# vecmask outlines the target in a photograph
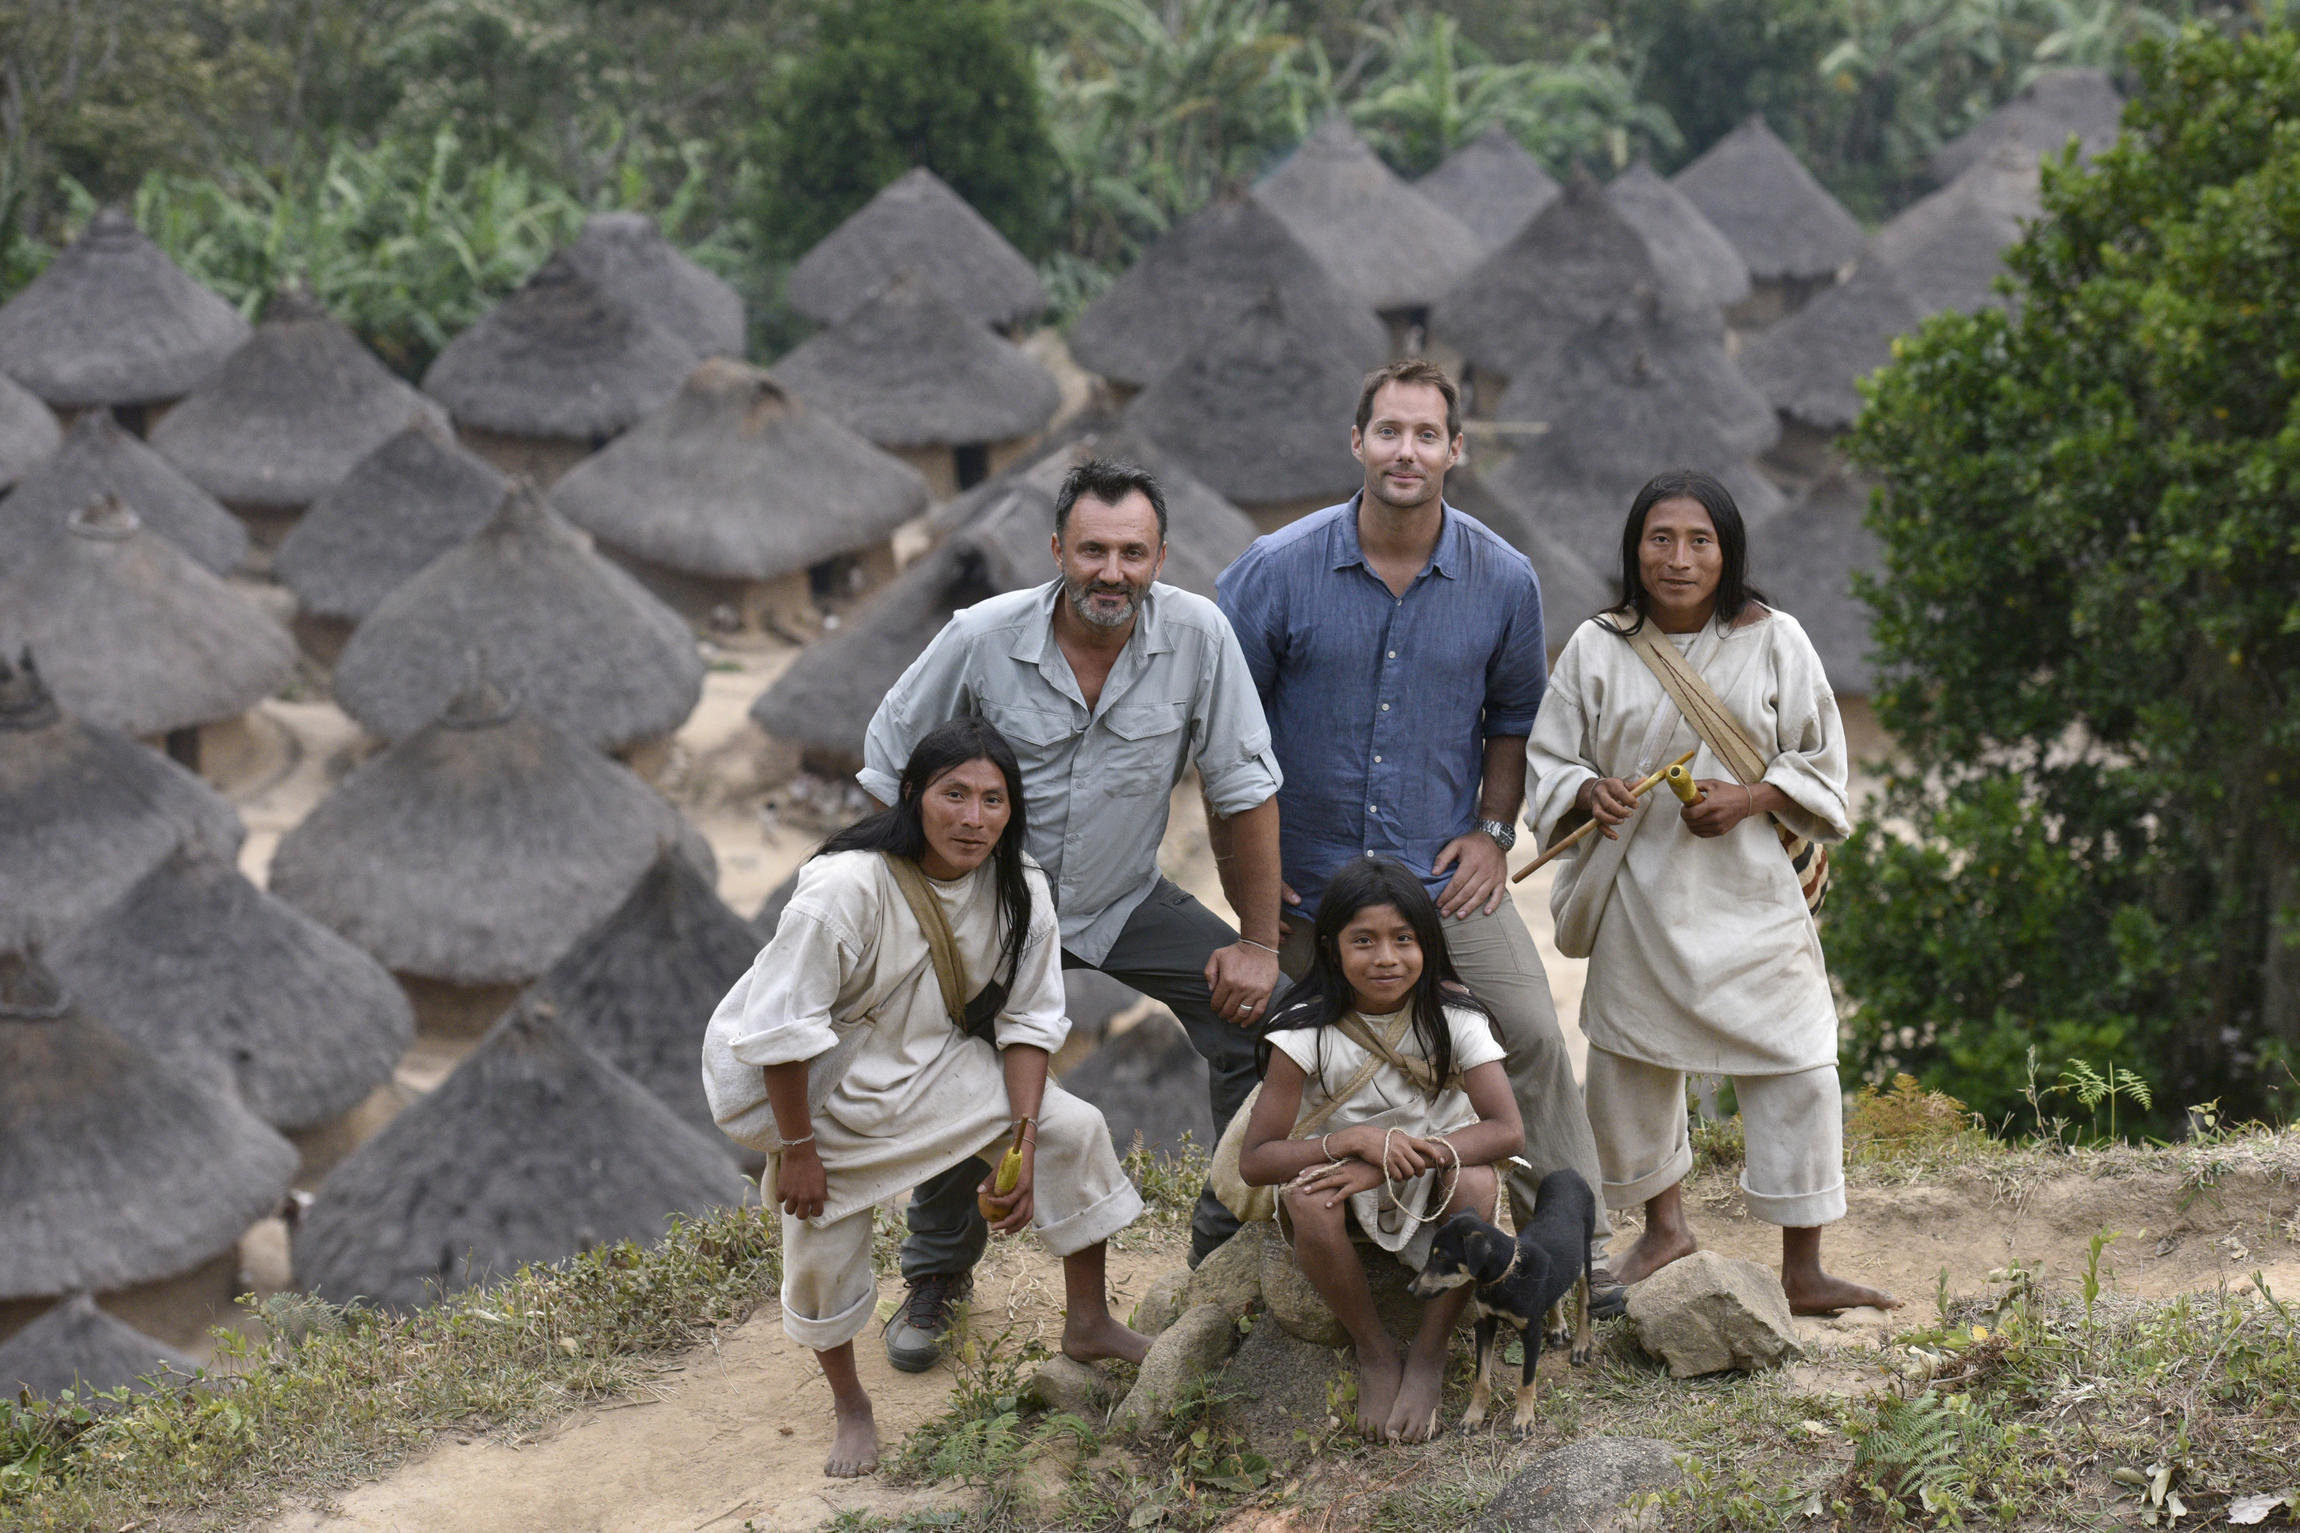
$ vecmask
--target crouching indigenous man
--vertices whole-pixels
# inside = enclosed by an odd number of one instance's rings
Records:
[[[1229,624],[1210,600],[1155,582],[1165,560],[1167,513],[1157,482],[1139,467],[1092,460],[1073,469],[1057,493],[1052,540],[1055,578],[1038,587],[991,598],[957,614],[883,699],[867,731],[862,787],[881,803],[893,800],[899,767],[925,732],[953,717],[977,716],[996,726],[1020,756],[1029,852],[1045,869],[1059,915],[1063,966],[1096,969],[1171,1007],[1209,1067],[1212,1120],[1218,1135],[1255,1083],[1252,1034],[1279,979],[1278,769],[1256,690]],[[890,1363],[909,1372],[933,1366],[952,1303],[966,1293],[986,1235],[972,1195],[980,1170],[963,1166],[917,1187],[900,1262],[910,1295],[885,1332]],[[1225,883],[1245,930],[1243,936],[1161,875],[1156,862],[1173,788],[1193,764],[1229,843]],[[1207,1190],[1193,1214],[1192,1265],[1237,1229],[1237,1219]]]
[[[1047,1080],[1048,1060],[1067,1032],[1055,913],[1045,875],[1023,853],[1027,827],[1020,765],[995,728],[968,718],[934,728],[908,753],[885,810],[830,838],[806,866],[772,940],[714,1013],[705,1052],[707,1076],[735,1069],[763,1071],[765,1101],[726,1126],[732,1134],[771,1146],[764,1183],[781,1209],[784,1330],[817,1354],[833,1392],[837,1426],[825,1473],[841,1477],[868,1473],[880,1460],[870,1401],[858,1379],[852,1342],[874,1316],[873,1207],[884,1198],[962,1167],[1000,1233],[1030,1229],[1063,1261],[1067,1307],[1061,1350],[1075,1359],[1144,1358],[1149,1341],[1110,1316],[1104,1279],[1107,1238],[1139,1217],[1143,1203],[1118,1162],[1100,1112]],[[975,1157],[1012,1146],[1019,1175],[1003,1193]]]

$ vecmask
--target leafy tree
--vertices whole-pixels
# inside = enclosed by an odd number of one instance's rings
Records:
[[[2089,170],[2047,174],[2044,219],[2008,254],[2013,310],[1934,319],[1875,379],[1853,449],[1887,486],[1871,520],[1884,545],[1885,577],[1870,589],[1884,674],[1879,715],[1901,746],[1887,808],[1910,836],[1867,827],[1848,850],[1831,923],[1833,964],[1851,999],[1851,1058],[1872,1078],[1901,1066],[1977,1105],[2004,1112],[2018,1098],[2024,1049],[2137,1067],[2157,1083],[2160,1112],[2215,1097],[2237,1112],[2291,1102],[2300,1043],[2300,533],[2292,511],[2300,478],[2300,138],[2300,38],[2282,29],[2234,39],[2200,29],[2134,49],[2138,85],[2123,141]]]
[[[769,93],[761,158],[767,179],[762,232],[770,247],[795,254],[827,233],[886,184],[917,164],[935,172],[1027,254],[1042,255],[1049,241],[1048,209],[1057,169],[1030,56],[1001,0],[844,0],[819,16],[810,50]]]

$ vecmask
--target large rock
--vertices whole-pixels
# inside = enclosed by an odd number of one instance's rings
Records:
[[[1270,1225],[1271,1237],[1261,1252],[1260,1289],[1262,1301],[1270,1316],[1295,1337],[1317,1345],[1335,1347],[1348,1344],[1348,1332],[1310,1282],[1291,1249]],[[1414,1273],[1394,1256],[1362,1242],[1356,1246],[1365,1267],[1379,1317],[1401,1345],[1410,1341],[1420,1326],[1424,1302],[1407,1291]]]
[[[1191,1308],[1155,1340],[1140,1369],[1136,1383],[1119,1408],[1112,1424],[1122,1433],[1156,1432],[1164,1427],[1172,1410],[1191,1386],[1227,1357],[1237,1336],[1234,1320],[1220,1305],[1208,1304]]]
[[[1254,1450],[1275,1461],[1297,1455],[1303,1445],[1297,1432],[1322,1437],[1337,1406],[1337,1386],[1351,1375],[1346,1353],[1295,1337],[1259,1316],[1242,1345],[1223,1370],[1219,1383],[1224,1418],[1243,1433]]]
[[[1100,1044],[1060,1079],[1063,1086],[1102,1111],[1114,1144],[1123,1155],[1139,1136],[1147,1149],[1170,1154],[1178,1151],[1185,1132],[1200,1149],[1211,1153],[1215,1140],[1208,1096],[1208,1069],[1178,1021],[1162,1011]]]
[[[1154,1338],[1170,1327],[1190,1306],[1189,1294],[1195,1274],[1185,1268],[1179,1268],[1154,1277],[1127,1322],[1132,1329]]]
[[[1026,1390],[1029,1395],[1051,1410],[1070,1413],[1090,1422],[1099,1422],[1117,1395],[1112,1382],[1099,1368],[1057,1353],[1039,1363]]]
[[[1203,1259],[1189,1280],[1187,1305],[1218,1304],[1234,1318],[1245,1314],[1261,1301],[1263,1275],[1271,1247],[1290,1264],[1292,1255],[1271,1222],[1248,1223]]]
[[[1534,1459],[1487,1504],[1471,1533],[1608,1533],[1646,1525],[1625,1503],[1642,1494],[1667,1490],[1684,1478],[1676,1451],[1669,1443],[1651,1438],[1596,1437],[1575,1442]]]
[[[1800,1352],[1785,1295],[1775,1274],[1756,1263],[1703,1250],[1666,1266],[1628,1289],[1628,1313],[1643,1348],[1668,1363],[1672,1377],[1683,1378],[1732,1369],[1752,1370],[1776,1366]]]

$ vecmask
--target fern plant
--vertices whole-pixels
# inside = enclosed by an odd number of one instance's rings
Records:
[[[1928,1510],[1945,1504],[1955,1493],[1950,1481],[1960,1434],[1960,1420],[1929,1393],[1909,1398],[1888,1398],[1878,1408],[1873,1426],[1857,1439],[1853,1473],[1883,1501],[1903,1504],[1914,1502]]]

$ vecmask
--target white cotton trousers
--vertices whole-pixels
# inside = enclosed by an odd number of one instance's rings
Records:
[[[1121,1168],[1100,1110],[1049,1081],[1038,1116],[1034,1162],[1033,1233],[1050,1252],[1063,1257],[1101,1243],[1139,1217],[1144,1207],[1138,1192]],[[782,1309],[785,1334],[815,1351],[831,1350],[851,1340],[869,1325],[876,1307],[877,1285],[872,1259],[874,1208],[867,1206],[825,1223],[780,1215],[783,1249]],[[985,1149],[921,1159],[913,1180],[924,1181],[977,1152],[994,1164],[1007,1143],[1003,1136]],[[761,1184],[772,1204],[779,1158],[770,1156]]]
[[[1745,1161],[1740,1186],[1751,1215],[1783,1227],[1813,1227],[1843,1218],[1846,1208],[1842,1162],[1842,1094],[1836,1065],[1828,1064],[1792,1074],[1732,1076],[1744,1131]],[[1684,1072],[1591,1047],[1587,1057],[1585,1099],[1603,1176],[1602,1197],[1611,1209],[1635,1207],[1682,1181],[1692,1168]]]

